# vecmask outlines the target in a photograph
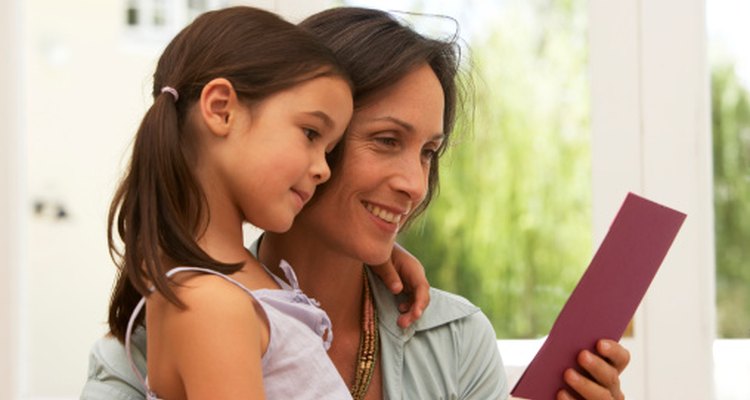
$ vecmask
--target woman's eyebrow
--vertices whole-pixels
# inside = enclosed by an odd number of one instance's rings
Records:
[[[405,121],[395,117],[391,116],[385,116],[383,117],[375,118],[371,121],[379,122],[377,121],[387,121],[392,122],[402,127],[406,131],[412,133],[416,131],[413,125]],[[436,132],[429,140],[444,140],[445,134],[441,132]]]
[[[375,118],[372,120],[376,122],[383,121],[387,121],[395,123],[400,126],[405,130],[409,132],[414,132],[415,130],[413,125],[408,123],[407,122],[392,116],[386,116],[382,117]]]
[[[437,133],[429,139],[432,141],[440,142],[440,144],[441,146],[445,139],[445,134],[443,133]]]

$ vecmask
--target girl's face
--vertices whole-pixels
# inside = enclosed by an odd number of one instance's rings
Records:
[[[381,263],[389,257],[398,231],[409,215],[426,196],[429,171],[433,156],[442,144],[444,99],[442,87],[431,68],[425,64],[419,67],[355,112],[344,140],[344,151],[335,175],[322,194],[301,213],[295,224],[327,242],[326,247],[340,249],[351,257],[369,264]]]
[[[237,115],[230,133],[232,139],[219,158],[221,178],[226,188],[225,192],[245,220],[262,229],[274,232],[282,232],[289,229],[295,217],[314,194],[317,185],[326,181],[330,176],[330,171],[325,159],[325,154],[334,148],[341,137],[352,115],[352,100],[350,86],[339,77],[319,77],[302,83],[273,95]]]

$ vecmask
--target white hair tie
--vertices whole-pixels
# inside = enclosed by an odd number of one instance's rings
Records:
[[[165,86],[161,88],[161,93],[169,92],[174,98],[175,104],[179,99],[179,95],[176,89],[172,87],[168,86]]]

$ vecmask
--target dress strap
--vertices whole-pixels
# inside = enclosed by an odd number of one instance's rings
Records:
[[[281,288],[281,289],[294,291],[296,289],[300,289],[296,275],[293,270],[293,269],[288,263],[288,262],[282,259],[279,265],[287,280],[286,281],[278,276],[269,269],[265,264],[261,264],[264,269],[268,275],[272,277]]]
[[[319,335],[323,341],[324,348],[327,350],[330,348],[333,338],[332,324],[326,312],[320,307],[320,303],[303,292],[299,285],[298,280],[292,266],[286,260],[281,260],[279,266],[284,273],[288,281],[285,281],[277,276],[264,265],[267,272],[280,285],[283,290],[275,290],[261,289],[255,292],[257,297],[261,298],[267,303],[289,315],[293,316],[297,319],[303,322]]]

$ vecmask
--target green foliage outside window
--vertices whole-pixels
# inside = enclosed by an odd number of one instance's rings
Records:
[[[714,179],[714,193],[717,273],[716,277],[718,336],[728,338],[750,338],[750,94],[740,83],[734,71],[734,65],[724,63],[715,65],[712,70],[712,112]]]
[[[491,31],[469,43],[475,87],[473,113],[459,121],[453,145],[441,161],[441,187],[439,195],[422,218],[399,240],[422,261],[433,286],[463,295],[482,308],[492,322],[499,338],[526,338],[546,335],[559,311],[588,263],[591,251],[589,113],[587,71],[587,48],[585,12],[580,1],[517,1],[507,8],[503,18],[492,25]]]

